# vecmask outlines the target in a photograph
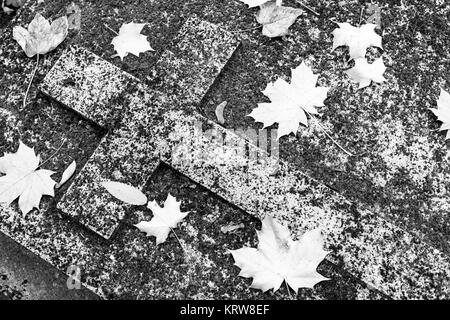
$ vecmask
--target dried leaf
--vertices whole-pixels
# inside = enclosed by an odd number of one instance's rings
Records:
[[[54,187],[56,183],[49,177],[55,172],[43,169],[37,170],[41,159],[35,153],[33,149],[20,142],[19,147],[16,153],[6,154],[0,158],[0,173],[6,174],[0,177],[0,202],[10,204],[19,197],[19,208],[25,214],[35,208],[39,208],[40,201],[43,195],[54,196]]]
[[[68,33],[68,21],[66,16],[64,16],[55,20],[50,24],[48,20],[38,13],[26,29],[20,26],[15,26],[13,30],[13,37],[19,44],[25,52],[28,57],[32,57],[38,54],[43,55],[55,49],[60,43],[64,41]]]
[[[272,289],[277,292],[284,280],[296,293],[300,288],[312,288],[315,284],[328,279],[319,274],[316,270],[318,266],[328,253],[323,248],[323,239],[319,229],[306,232],[299,241],[293,241],[290,237],[290,233],[287,227],[282,225],[270,217],[266,217],[263,221],[261,231],[257,231],[259,243],[257,248],[246,247],[230,251],[235,261],[235,265],[242,269],[238,275],[248,278],[252,277],[253,281],[251,287],[265,291]]]
[[[349,53],[351,58],[354,59],[361,57],[365,57],[366,53],[368,47],[373,46],[378,47],[382,49],[382,39],[374,30],[376,26],[375,24],[367,24],[357,27],[352,26],[348,23],[338,23],[339,27],[335,29],[332,33],[334,37],[332,52],[338,47],[347,45],[349,48]]]
[[[263,94],[270,98],[271,103],[259,103],[257,108],[252,111],[248,116],[252,117],[258,122],[262,122],[265,128],[275,123],[279,123],[278,130],[278,139],[282,136],[297,132],[300,123],[308,126],[307,117],[305,111],[311,114],[319,114],[315,107],[323,106],[328,93],[329,88],[325,87],[316,87],[318,76],[313,74],[312,70],[303,62],[300,66],[292,70],[292,77],[291,84],[280,78],[273,83],[269,83]]]
[[[56,188],[59,188],[69,180],[73,175],[76,169],[76,163],[74,160],[65,170],[62,175],[62,177],[60,181],[56,186]]]
[[[257,14],[256,18],[259,23],[263,25],[263,35],[273,38],[274,37],[278,37],[286,35],[289,33],[289,28],[303,12],[303,10],[294,8],[278,5],[273,1],[271,1],[261,5],[261,9]]]
[[[147,202],[147,198],[141,191],[134,187],[123,183],[111,181],[105,181],[100,184],[108,191],[108,192],[116,198],[126,203],[133,205],[145,205]]]
[[[135,23],[131,22],[133,23],[123,24],[120,29],[118,36],[113,38],[112,43],[113,44],[118,56],[122,59],[130,53],[136,56],[140,56],[138,55],[149,50],[154,51],[147,40],[147,36],[140,34],[146,23]]]
[[[181,202],[177,202],[175,197],[169,194],[164,204],[164,208],[159,206],[156,201],[154,201],[148,204],[148,208],[153,212],[153,218],[149,221],[142,221],[135,225],[140,231],[145,232],[149,236],[155,236],[157,245],[166,241],[168,235],[172,229],[176,228],[178,223],[187,216],[189,212],[181,212],[180,208]]]
[[[448,92],[441,88],[440,96],[437,102],[437,108],[430,108],[430,109],[442,124],[439,130],[441,131],[450,130],[450,95]],[[444,139],[450,139],[450,131],[447,131],[446,138]]]
[[[384,63],[382,58],[377,59],[371,64],[368,63],[365,58],[359,58],[355,60],[355,66],[346,72],[353,80],[359,83],[359,89],[366,87],[370,85],[372,81],[379,83],[386,81],[383,75],[386,70]]]

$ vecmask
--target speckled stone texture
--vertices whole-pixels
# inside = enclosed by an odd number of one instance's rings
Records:
[[[358,25],[362,4],[357,1],[305,1],[321,15],[305,14],[291,28],[291,34],[283,40],[263,38],[259,29],[238,33],[243,43],[198,108],[208,119],[215,120],[214,107],[225,100],[229,102],[224,114],[227,128],[259,127],[251,118],[245,117],[265,97],[258,92],[277,77],[290,77],[289,70],[305,60],[319,75],[319,85],[333,87],[322,110],[321,123],[336,139],[357,156],[349,158],[340,152],[315,124],[280,140],[280,156],[290,164],[281,164],[279,180],[289,184],[289,173],[304,172],[303,178],[294,176],[306,198],[298,215],[307,219],[292,219],[292,214],[277,213],[281,220],[289,221],[295,234],[315,225],[326,225],[327,244],[334,253],[319,266],[319,272],[334,280],[319,284],[312,290],[301,290],[297,299],[345,298],[448,298],[449,236],[447,181],[449,167],[446,147],[442,134],[432,131],[440,125],[427,109],[435,106],[440,86],[449,89],[449,4],[443,1],[403,1],[404,7],[393,1],[376,1],[381,7],[384,52],[370,49],[369,59],[383,54],[388,82],[357,91],[343,72],[349,55],[344,47],[330,54],[334,24],[327,19]],[[183,253],[174,238],[170,236],[166,245],[157,248],[131,225],[152,216],[148,210],[128,212],[115,237],[106,242],[59,213],[54,202],[44,198],[42,210],[24,218],[15,207],[1,209],[0,229],[17,241],[63,271],[75,261],[85,268],[83,282],[106,298],[286,298],[285,292],[263,294],[248,288],[249,280],[236,277],[239,271],[224,250],[255,244],[254,228],[259,226],[258,220],[220,199],[218,194],[257,216],[265,201],[247,204],[244,198],[229,193],[238,187],[224,175],[229,171],[228,157],[220,157],[223,147],[216,150],[219,156],[190,164],[181,157],[164,157],[168,145],[154,145],[159,151],[158,157],[215,192],[208,191],[165,166],[160,166],[144,189],[149,198],[164,201],[168,191],[182,199],[186,210],[193,212],[179,228],[179,236],[187,246],[189,254]],[[140,79],[142,83],[154,87],[158,86],[154,65],[187,17],[193,13],[228,30],[246,30],[255,26],[254,11],[235,0],[185,1],[139,1],[82,1],[83,15],[82,32],[72,40]],[[2,131],[0,151],[13,151],[19,137],[35,146],[45,160],[66,136],[69,141],[59,156],[48,163],[49,169],[62,170],[74,157],[83,165],[98,143],[102,132],[53,101],[38,95],[26,113],[17,113],[14,107],[20,104],[27,78],[34,65],[5,34],[0,36],[8,51],[0,57],[0,102],[9,112],[1,116]],[[120,23],[134,21],[151,21],[144,31],[156,50],[122,61],[112,58],[111,32],[101,26],[105,23],[117,31]],[[177,126],[191,129],[189,136],[172,135],[171,139],[180,155],[185,150],[210,152],[213,144],[194,130],[206,121],[175,101],[173,111],[159,118],[158,123],[166,123],[162,136]],[[122,98],[132,109],[143,110],[155,97],[141,84]],[[32,10],[45,8],[47,16],[57,17],[63,1],[48,1],[46,6],[33,4],[17,21],[22,24],[29,23]],[[245,158],[234,168],[240,178],[245,174],[264,183],[272,180],[258,172],[265,164],[258,164],[251,171]],[[59,57],[65,46],[47,57],[38,73],[36,85]],[[246,226],[230,236],[221,233],[220,226],[241,224]],[[258,188],[243,180],[248,192],[259,200]],[[281,198],[286,187],[279,185],[273,194]],[[332,192],[313,179],[323,182],[347,198]],[[136,127],[122,134],[130,136],[144,128]],[[297,202],[288,197],[288,213]],[[206,128],[220,130],[212,123],[207,123]],[[286,5],[297,6],[295,1],[285,0]],[[219,177],[220,183],[209,179],[212,175]],[[128,109],[123,118],[133,116]],[[218,161],[227,167],[217,169]],[[368,18],[368,13],[363,12],[362,19]],[[206,170],[198,175],[200,166]]]
[[[149,97],[143,109],[134,109],[129,107],[130,99],[139,99],[139,93],[132,97],[124,97],[126,93],[135,91],[130,85],[135,87],[138,81],[102,59],[79,48],[72,48],[62,56],[44,80],[42,87],[43,92],[99,124],[109,123],[113,124],[117,114],[121,120],[104,139],[60,203],[58,207],[69,215],[78,219],[82,224],[106,238],[110,238],[123,218],[127,206],[114,199],[99,183],[108,180],[120,181],[142,188],[159,163],[158,149],[154,148],[155,142],[163,144],[165,138],[160,131],[164,129],[157,123],[163,112],[167,112],[181,105],[185,105],[194,110],[239,44],[231,34],[197,18],[190,18],[179,32],[178,41],[172,50],[166,51],[156,65],[154,73],[157,83],[156,88],[141,88],[140,94]]]

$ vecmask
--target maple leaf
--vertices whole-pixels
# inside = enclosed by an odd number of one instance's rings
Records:
[[[148,207],[153,213],[153,217],[150,221],[146,221],[140,222],[135,225],[140,231],[145,232],[149,236],[155,236],[157,245],[166,241],[169,233],[173,228],[176,228],[178,223],[187,216],[189,212],[181,212],[180,208],[181,202],[177,202],[175,197],[169,194],[164,204],[164,208],[159,206],[156,201],[150,202],[148,203]]]
[[[271,101],[271,103],[259,103],[257,107],[248,116],[252,117],[258,122],[262,122],[265,128],[275,123],[279,123],[278,132],[278,139],[282,136],[297,132],[300,123],[308,125],[306,113],[313,114],[319,114],[315,107],[319,107],[324,105],[324,100],[326,99],[329,88],[325,87],[316,87],[318,76],[313,74],[312,70],[303,62],[300,66],[292,70],[292,79],[290,84],[280,78],[273,83],[269,83],[263,92]]]
[[[335,29],[332,33],[334,37],[332,51],[334,51],[337,47],[346,45],[349,46],[349,53],[351,58],[353,59],[361,57],[365,57],[366,53],[368,47],[373,46],[378,47],[382,49],[382,37],[375,33],[376,24],[366,24],[359,27],[355,27],[347,23],[338,23],[339,27]]]
[[[303,12],[303,10],[289,7],[285,7],[277,4],[273,1],[267,2],[261,5],[261,9],[257,14],[256,18],[259,23],[263,25],[263,35],[273,38],[283,36],[288,34],[289,28]]]
[[[257,232],[259,242],[257,248],[246,247],[235,250],[231,250],[235,263],[241,270],[239,275],[248,278],[252,277],[253,281],[250,287],[264,291],[272,289],[277,292],[284,280],[296,293],[300,287],[311,288],[316,284],[328,279],[316,272],[317,267],[329,252],[323,250],[323,241],[321,233],[319,229],[306,232],[298,241],[292,241],[290,234],[289,229],[276,221],[272,218],[267,216],[262,222],[262,230]]]
[[[0,158],[0,173],[6,174],[0,177],[0,202],[10,204],[19,197],[19,208],[25,214],[34,208],[38,208],[42,195],[54,196],[54,187],[56,183],[49,177],[55,172],[43,169],[37,170],[41,159],[35,153],[33,149],[20,142],[17,152],[12,154],[6,154]]]
[[[113,44],[118,56],[122,59],[130,53],[136,56],[140,56],[138,55],[149,50],[154,51],[147,40],[147,36],[140,34],[146,23],[132,23],[123,24],[119,30],[119,34],[113,38],[112,43]]]
[[[440,96],[437,102],[437,108],[429,108],[434,114],[442,124],[439,130],[441,131],[450,130],[450,95],[448,92],[441,88]],[[450,139],[450,131],[447,131],[446,137],[445,140]]]
[[[386,81],[383,75],[386,70],[384,63],[382,58],[377,59],[371,64],[368,63],[365,58],[359,58],[355,60],[355,66],[344,72],[348,75],[354,80],[359,83],[359,89],[369,86],[372,81],[379,83]]]
[[[35,55],[43,55],[55,49],[67,37],[68,31],[68,20],[66,16],[64,16],[55,20],[50,24],[48,20],[38,13],[31,22],[26,29],[20,26],[15,26],[13,30],[13,38],[17,41],[28,57],[32,57]]]
[[[245,3],[246,4],[251,8],[253,7],[260,6],[266,3],[271,0],[240,0],[240,1]],[[281,6],[282,2],[282,0],[276,0],[276,4]]]

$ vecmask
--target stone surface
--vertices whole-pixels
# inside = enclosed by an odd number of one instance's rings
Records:
[[[73,283],[65,274],[41,259],[41,258],[28,251],[8,237],[0,233],[0,241],[1,245],[0,256],[0,300],[4,299],[23,300],[47,299],[56,300],[63,299],[67,300],[90,299],[99,299],[92,291],[82,287],[78,290],[73,289],[69,290],[66,282]]]
[[[154,148],[155,142],[164,143],[163,136],[157,137],[159,129],[156,124],[158,117],[176,107],[185,105],[191,108],[198,104],[236,48],[238,43],[231,35],[206,22],[191,17],[178,33],[179,40],[172,50],[166,51],[156,65],[154,73],[158,89],[143,88],[132,99],[140,99],[140,95],[146,95],[148,102],[143,109],[134,110],[128,106],[132,101],[124,94],[134,91],[138,81],[100,58],[78,48],[73,48],[63,55],[43,81],[42,91],[100,125],[111,124],[113,129],[103,140],[92,157],[58,206],[67,214],[78,219],[84,225],[108,239],[113,234],[124,215],[127,206],[114,199],[99,183],[107,180],[122,181],[142,189],[148,178],[159,163],[158,150]],[[120,122],[114,125],[114,121],[120,115]]]
[[[410,1],[403,8],[390,1],[379,1],[383,19],[384,59],[388,66],[387,83],[356,92],[343,73],[346,49],[330,54],[333,26],[327,18],[358,24],[361,10],[355,1],[339,5],[333,1],[310,4],[321,16],[306,15],[291,28],[292,34],[283,41],[263,38],[258,30],[239,34],[243,44],[203,101],[199,109],[213,120],[215,106],[226,99],[229,103],[224,115],[228,127],[257,127],[246,115],[265,98],[258,93],[270,81],[281,75],[288,77],[290,69],[305,59],[320,76],[319,85],[335,87],[325,105],[321,122],[345,147],[358,154],[354,159],[343,156],[315,125],[280,141],[280,155],[296,168],[344,194],[353,204],[309,178],[305,178],[311,205],[302,210],[311,220],[292,222],[296,231],[316,223],[326,223],[329,242],[343,241],[345,246],[333,248],[335,254],[320,267],[326,276],[333,275],[336,280],[318,285],[313,291],[303,290],[298,298],[384,298],[375,288],[394,298],[419,297],[432,298],[448,296],[448,226],[446,182],[448,163],[446,147],[442,136],[432,130],[439,125],[426,108],[434,106],[440,86],[448,84],[445,70],[449,69],[448,36],[449,5],[441,1]],[[256,221],[224,202],[219,205],[214,195],[190,188],[189,180],[177,179],[175,173],[165,180],[157,170],[145,192],[163,201],[169,190],[180,196],[199,212],[181,228],[193,252],[185,261],[166,259],[164,255],[182,254],[174,240],[160,253],[130,225],[151,215],[147,212],[131,212],[108,245],[65,217],[60,218],[54,202],[45,201],[45,209],[26,219],[8,208],[1,210],[3,217],[0,228],[23,245],[62,270],[68,265],[60,250],[54,250],[51,238],[68,247],[68,255],[81,251],[80,265],[87,265],[85,283],[107,297],[194,297],[200,290],[194,284],[197,279],[203,289],[211,281],[215,284],[208,287],[206,297],[257,298],[284,298],[270,293],[263,295],[247,289],[248,283],[239,278],[230,258],[224,256],[218,248],[236,248],[253,239],[252,228]],[[155,82],[152,66],[188,15],[195,12],[202,18],[220,25],[229,30],[242,30],[254,26],[253,12],[237,1],[211,0],[207,4],[202,1],[184,1],[175,8],[172,1],[150,2],[137,8],[123,1],[83,1],[83,29],[74,41],[152,86]],[[70,142],[62,150],[63,155],[48,164],[53,169],[64,168],[70,154],[78,158],[83,165],[96,143],[85,122],[69,112],[62,112],[57,104],[39,95],[26,114],[13,111],[20,101],[34,61],[26,59],[7,35],[0,35],[8,53],[0,58],[0,103],[12,112],[1,122],[11,122],[14,115],[24,126],[7,126],[0,151],[11,150],[20,135],[46,157],[68,136]],[[108,33],[99,21],[106,22],[115,29],[132,18],[153,20],[148,28],[157,31],[149,37],[157,51],[123,61],[111,60]],[[207,178],[213,173],[223,175],[210,160],[207,172],[195,179],[220,194],[236,187],[222,178],[223,188]],[[180,113],[174,112],[161,119],[161,123],[191,126],[197,123],[198,117],[186,111],[187,117],[179,121]],[[218,227],[231,222],[247,226],[235,238],[221,235]],[[126,98],[137,108],[143,108],[146,100],[153,96],[138,88]],[[62,51],[50,55],[38,73],[38,84]],[[62,6],[50,0],[46,7],[49,16],[56,17]],[[307,214],[309,207],[320,208],[326,213],[318,222],[312,214]],[[229,220],[214,220],[215,225],[208,229],[207,217],[225,215]],[[28,21],[35,7],[31,6],[17,22]],[[193,133],[190,139],[203,146],[211,146]],[[199,168],[183,165],[186,174],[193,175]],[[47,130],[38,130],[36,124],[51,124]],[[214,240],[216,245],[209,245],[203,234]],[[182,163],[166,159],[174,168]],[[174,282],[167,281],[162,274],[170,274]],[[370,51],[370,59],[382,52]],[[69,134],[69,130],[77,130],[79,137]],[[91,136],[91,143],[79,141]],[[133,282],[146,284],[137,289]],[[345,247],[346,240],[356,247]],[[340,267],[351,271],[353,275],[344,272]],[[193,264],[200,272],[188,268]],[[203,201],[209,205],[197,207]],[[246,199],[234,198],[237,203]],[[372,285],[368,287],[359,278]],[[285,1],[295,7],[295,2]]]

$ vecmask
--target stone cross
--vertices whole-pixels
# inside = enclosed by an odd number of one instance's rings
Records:
[[[414,296],[420,292],[430,292],[430,278],[449,281],[449,260],[439,252],[381,217],[367,210],[355,208],[353,204],[335,192],[306,175],[288,163],[267,157],[262,160],[248,155],[265,153],[257,147],[200,115],[195,108],[238,45],[232,35],[214,25],[192,17],[181,30],[174,48],[163,53],[154,70],[155,80],[150,87],[91,53],[79,47],[73,47],[62,56],[45,79],[41,87],[43,92],[109,130],[107,134],[59,204],[59,208],[85,226],[107,239],[112,236],[124,215],[126,206],[111,197],[99,184],[104,180],[115,180],[142,187],[159,163],[164,162],[247,212],[260,217],[269,214],[288,226],[296,236],[309,229],[321,227],[325,235],[327,248],[337,248],[338,255],[330,255],[327,259],[334,263],[343,264],[344,268],[374,287],[394,297]],[[214,143],[204,131],[208,129],[216,132],[228,143],[222,144]],[[429,274],[421,273],[422,268],[433,271]],[[446,291],[433,293],[437,295],[448,295]],[[356,223],[355,214],[359,217]]]

